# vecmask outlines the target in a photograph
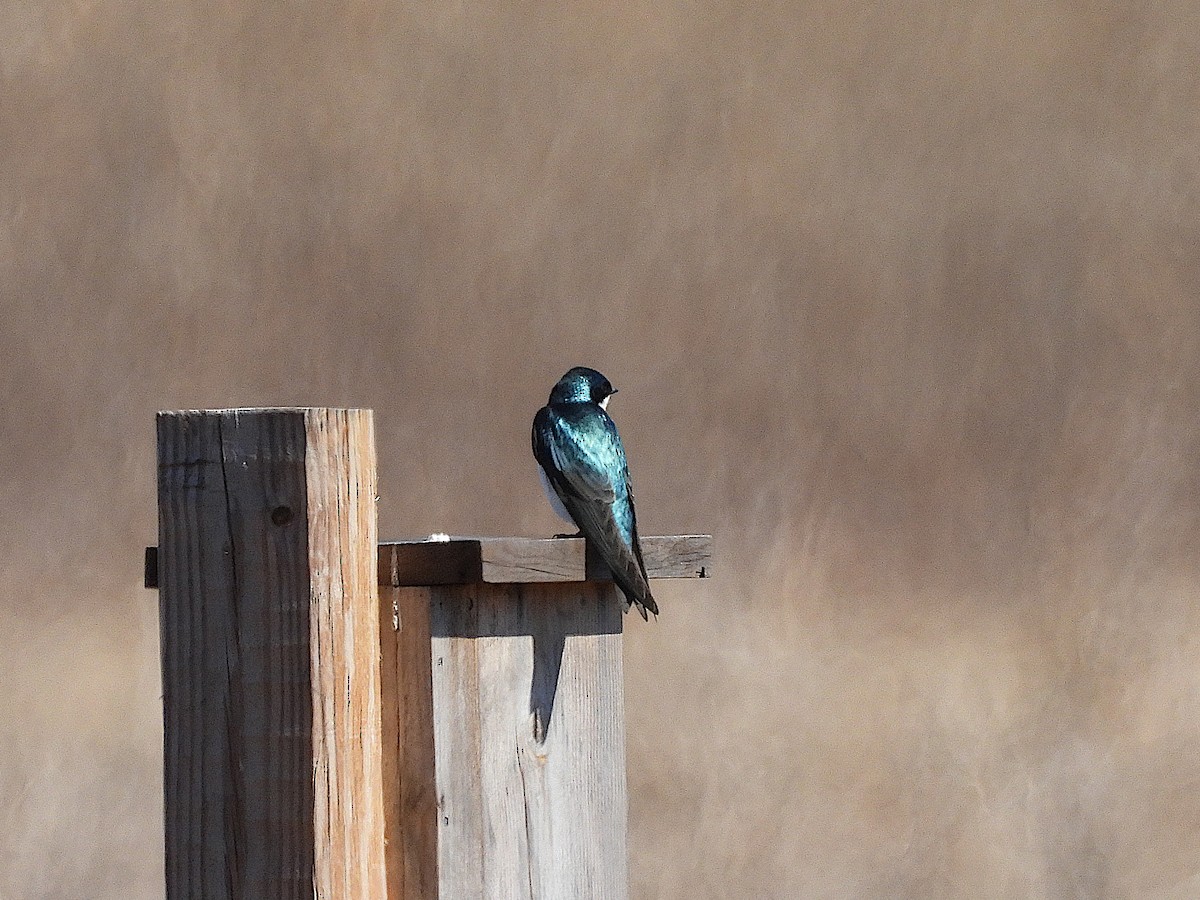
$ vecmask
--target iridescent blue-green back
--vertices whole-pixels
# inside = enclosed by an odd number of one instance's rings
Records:
[[[599,403],[613,392],[607,380],[593,369],[573,369],[556,384],[549,403],[535,415],[532,432],[532,448],[539,465],[563,507],[607,565],[630,604],[634,602],[645,619],[647,610],[657,613],[638,543],[636,517],[625,452],[615,425]]]

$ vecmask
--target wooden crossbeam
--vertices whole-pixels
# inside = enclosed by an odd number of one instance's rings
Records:
[[[473,537],[455,537],[448,540],[418,540],[382,542],[378,545],[379,585],[391,587],[481,583],[580,582],[612,580],[604,564],[588,551],[583,538]],[[711,535],[667,535],[642,537],[641,544],[649,578],[710,578],[713,543]],[[145,587],[158,588],[158,547],[147,547],[145,558]]]

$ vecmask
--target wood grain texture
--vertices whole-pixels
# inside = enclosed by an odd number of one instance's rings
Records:
[[[441,898],[601,898],[617,900],[628,896],[627,811],[621,641],[622,613],[614,587],[603,584],[474,585],[430,587],[435,748],[438,794],[439,881]]]
[[[247,828],[279,813],[259,791],[250,796],[236,766],[242,742],[244,706],[236,701],[244,678],[253,677],[240,666],[239,614],[235,586],[235,532],[225,480],[220,416],[158,415],[158,458],[160,626],[164,716],[165,871],[167,898],[232,898],[245,896],[247,863]],[[309,724],[308,702],[302,695],[299,702],[280,713],[289,717],[292,730],[306,730]],[[278,856],[278,845],[261,845],[254,850],[255,856]],[[297,868],[312,867],[296,848],[288,861]],[[311,837],[301,832],[291,844],[310,848]],[[303,492],[294,488],[281,492],[303,505]],[[307,623],[291,643],[307,645]],[[285,816],[288,826],[303,829],[304,822]],[[271,747],[280,756],[295,748]],[[259,611],[246,609],[253,625]]]
[[[414,586],[443,584],[607,581],[611,579],[606,566],[585,545],[583,538],[544,539],[521,537],[494,537],[490,538],[455,538],[449,541],[406,541],[380,543],[378,549],[378,579],[381,586]],[[649,578],[706,578],[712,575],[713,540],[711,535],[645,536],[640,540]],[[147,548],[145,585],[149,588],[157,587],[157,562],[154,548]]]
[[[311,590],[310,623],[315,852],[314,895],[319,898],[386,898],[386,884],[382,762],[382,726],[377,554],[376,466],[373,418],[369,410],[310,409],[305,412],[306,472],[308,499],[308,560]]]
[[[581,539],[492,538],[480,540],[481,579],[490,583],[526,583],[582,581],[585,570],[585,541]]]
[[[159,573],[163,678],[167,898],[384,898],[382,787],[379,692],[374,447],[369,410],[238,410],[159,414]]]
[[[660,579],[671,578],[711,578],[713,544],[712,535],[666,535],[643,537],[640,542],[647,573],[650,578]],[[585,576],[587,580],[612,580],[608,568],[589,545],[586,557]]]
[[[430,645],[430,590],[422,587],[382,588],[380,604],[384,752],[383,759],[389,900],[437,900],[437,825]]]

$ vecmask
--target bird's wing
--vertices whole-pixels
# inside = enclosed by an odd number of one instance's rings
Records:
[[[614,429],[610,435],[607,428],[599,440],[580,441],[570,430],[570,425],[544,407],[535,418],[533,433],[533,449],[536,458],[559,493],[585,500],[612,503],[616,495],[615,487],[602,461],[616,451],[624,461],[624,453]]]
[[[636,525],[632,520],[632,497],[628,497],[631,518],[628,534],[623,530],[616,514],[617,490],[609,473],[615,470],[628,479],[624,450],[614,425],[605,415],[603,429],[588,429],[586,441],[571,433],[571,424],[544,408],[535,419],[533,434],[534,453],[572,518],[608,566],[616,583],[626,596],[626,608],[634,602],[644,619],[648,608],[657,614],[657,608],[652,598],[637,542]]]

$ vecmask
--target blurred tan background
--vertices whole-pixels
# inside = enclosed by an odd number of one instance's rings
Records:
[[[451,532],[546,534],[559,529],[537,486],[527,426],[558,374],[579,362],[601,368],[622,391],[611,408],[626,437],[645,533],[713,531],[720,542],[716,580],[661,584],[659,623],[630,622],[626,656],[635,898],[1192,898],[1200,896],[1200,231],[1200,7],[1193,3],[757,3],[685,2],[176,3],[32,0],[0,6],[0,386],[0,897],[135,900],[162,896],[157,596],[140,588],[142,546],[155,542],[153,412],[162,408],[297,404],[371,406],[377,411],[385,537]]]

